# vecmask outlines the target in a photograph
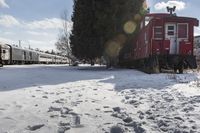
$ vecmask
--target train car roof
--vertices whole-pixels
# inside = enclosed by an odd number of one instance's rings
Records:
[[[8,47],[12,46],[11,47],[16,49],[23,50],[36,53],[37,53],[41,55],[52,56],[56,57],[54,56],[59,57],[63,57],[65,56],[56,55],[47,53],[34,50],[30,49],[28,49],[20,47],[14,45],[10,45],[5,43],[0,42],[0,45],[4,45],[2,46],[10,48]]]
[[[175,15],[177,14],[172,15],[167,13],[148,13],[150,14],[146,14],[145,17],[151,17],[155,19],[160,19],[164,18],[169,19],[184,20],[191,21],[193,22],[194,26],[199,26],[199,20],[196,18],[189,17],[179,16]]]
[[[7,45],[4,43],[0,42],[0,44],[1,46],[9,48],[8,45]]]

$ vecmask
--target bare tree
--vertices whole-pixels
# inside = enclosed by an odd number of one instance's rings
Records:
[[[57,49],[60,53],[61,54],[67,57],[71,60],[72,60],[73,62],[74,58],[72,54],[72,50],[71,50],[69,38],[72,25],[68,20],[68,16],[67,13],[68,15],[67,11],[64,11],[61,16],[62,20],[63,28],[60,32],[58,39],[58,40],[55,44],[55,45]]]

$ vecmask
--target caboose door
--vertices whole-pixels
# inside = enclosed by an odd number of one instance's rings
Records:
[[[170,40],[170,49],[169,53],[172,54],[177,54],[177,32],[176,28],[177,30],[176,24],[168,23],[170,24],[166,24],[165,27],[165,39]]]

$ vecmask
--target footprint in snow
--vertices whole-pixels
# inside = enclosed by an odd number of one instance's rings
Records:
[[[64,107],[63,109],[62,107],[61,114],[65,115],[71,113],[69,112],[73,110],[67,107]]]
[[[53,103],[64,104],[63,100],[56,100],[51,103]]]
[[[42,98],[47,99],[49,98],[46,96],[42,96]]]
[[[104,111],[104,113],[113,113],[113,111],[111,110],[108,110]]]
[[[7,116],[8,117],[4,117],[4,119],[12,120],[16,121],[16,120],[12,118]]]
[[[84,95],[80,94],[79,93],[78,97],[82,97]]]
[[[48,92],[44,92],[44,94],[50,94]]]
[[[37,125],[29,126],[28,125],[27,130],[34,131],[39,129],[43,127],[45,125],[43,124],[39,124]]]
[[[58,118],[60,116],[57,114],[52,114],[51,113],[50,118]]]
[[[16,105],[16,108],[20,109],[24,106],[21,105]]]
[[[102,125],[111,125],[113,123],[105,123]]]
[[[1,108],[0,107],[0,111],[5,111],[7,109]]]
[[[96,103],[96,101],[91,101],[92,103]]]
[[[103,106],[103,108],[110,108],[110,106]]]
[[[75,101],[80,104],[80,103],[84,102],[81,100],[77,100],[79,101]]]
[[[60,121],[59,126],[57,133],[64,133],[68,130],[70,130],[71,126],[70,127],[70,123],[67,123],[61,122]]]
[[[83,113],[87,116],[91,116],[91,114],[87,113]]]
[[[63,109],[58,107],[52,107],[52,106],[48,108],[50,109],[46,112],[48,112],[61,111]]]

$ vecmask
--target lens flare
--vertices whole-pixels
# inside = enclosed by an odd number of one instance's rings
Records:
[[[132,21],[129,21],[124,24],[124,29],[125,33],[130,34],[132,34],[136,29],[136,23]]]
[[[138,22],[141,21],[142,18],[140,14],[136,14],[134,17],[134,20]]]
[[[113,58],[114,56],[114,58],[118,56],[120,51],[123,47],[127,40],[127,38],[125,34],[119,34],[117,35],[112,39],[107,42],[106,45],[105,52],[107,56],[108,54],[108,56]]]
[[[118,51],[120,47],[120,44],[115,41],[109,41],[109,43],[107,45],[106,50],[106,54],[110,56],[111,57],[117,57]]]
[[[127,38],[124,34],[120,34],[116,36],[114,40],[118,42],[120,45],[120,46],[124,45],[125,41],[126,43]]]

